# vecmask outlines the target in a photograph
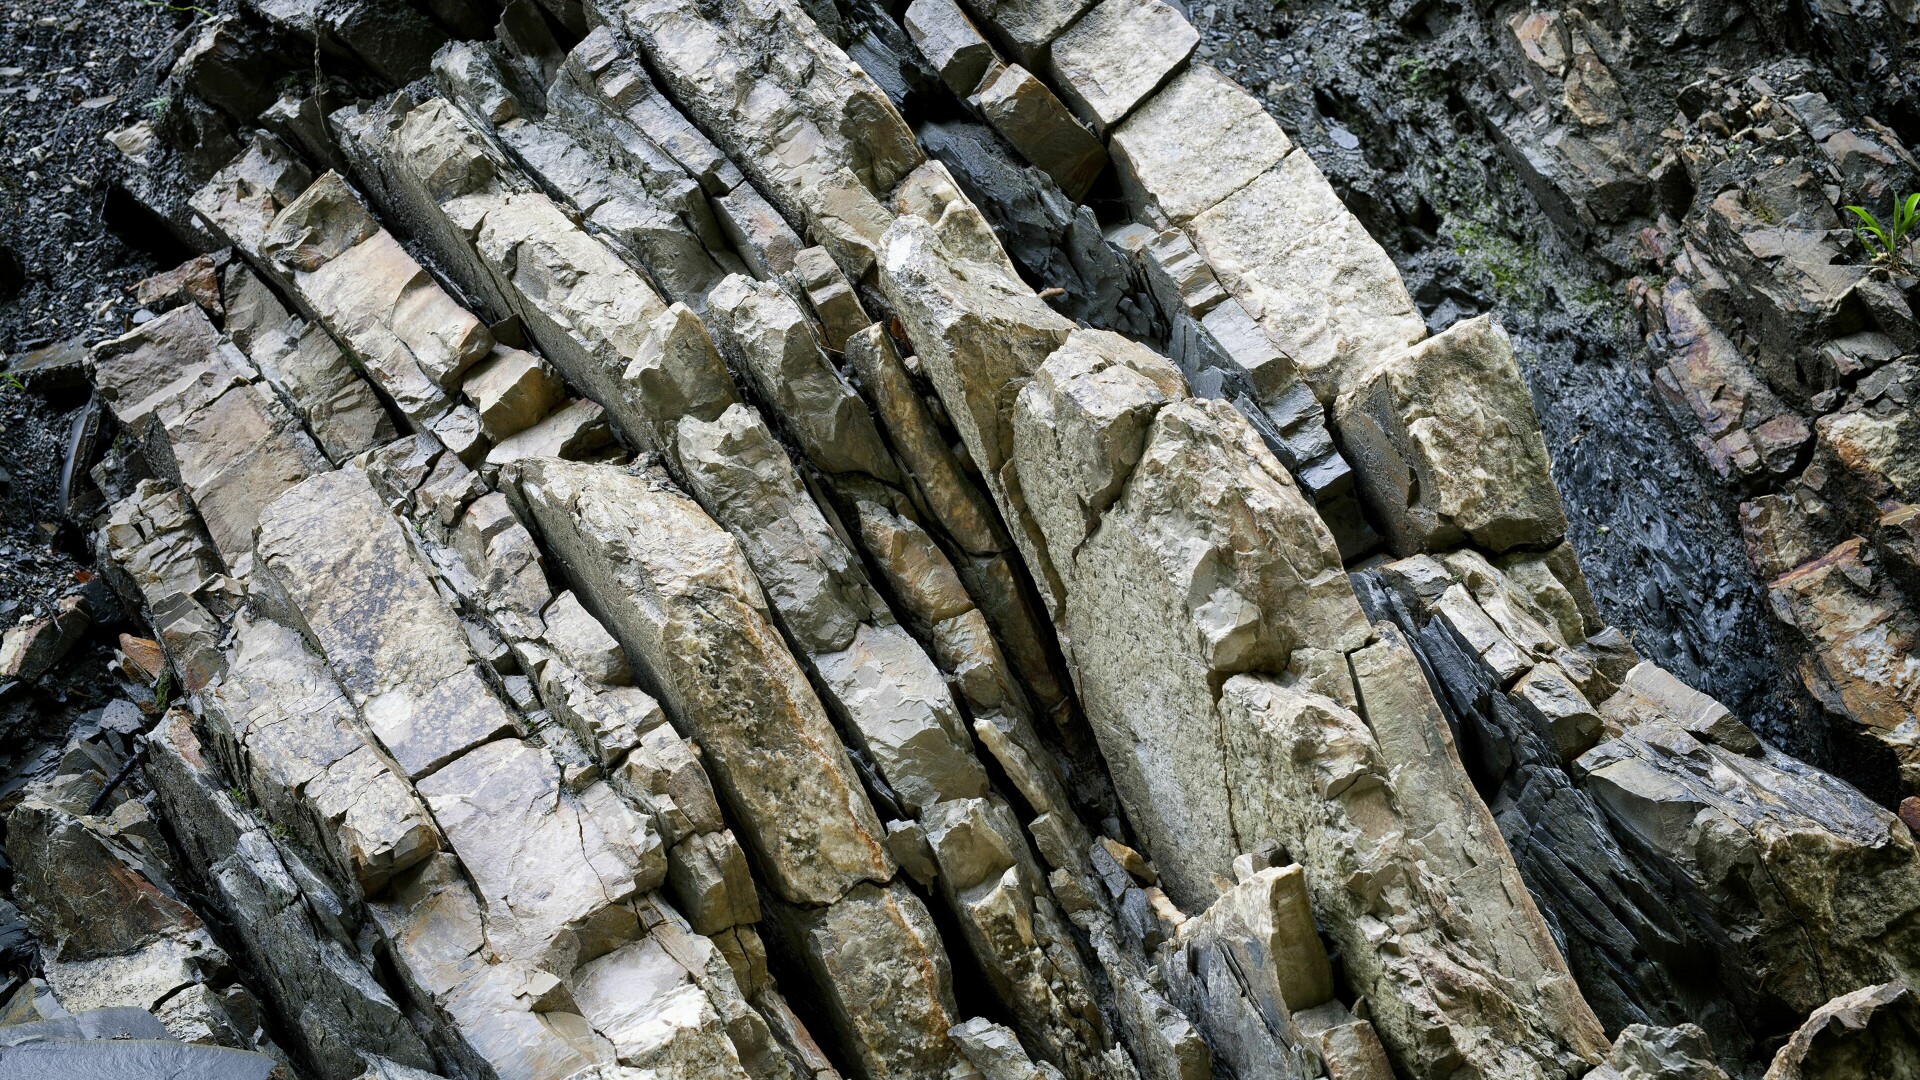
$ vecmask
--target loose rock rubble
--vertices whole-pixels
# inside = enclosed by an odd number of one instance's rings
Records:
[[[190,91],[240,117],[222,162],[151,178],[152,210],[208,254],[142,287],[158,314],[88,352],[86,374],[127,437],[98,468],[97,554],[163,654],[170,690],[129,724],[76,733],[57,766],[11,804],[6,847],[46,980],[14,990],[0,1034],[71,1073],[98,1055],[216,1055],[223,1075],[476,1080],[970,1080],[1703,1078],[1910,1069],[1920,936],[1920,853],[1907,824],[1841,780],[1786,755],[1603,622],[1572,549],[1537,418],[1505,331],[1484,316],[1429,333],[1398,273],[1311,159],[1229,75],[1192,58],[1198,31],[1160,0],[1041,4],[607,0],[383,6],[260,2],[197,37]],[[1806,673],[1910,765],[1908,547],[1804,544],[1778,506],[1776,605],[1821,646]],[[1665,294],[1693,365],[1663,383],[1710,425],[1730,475],[1786,477],[1810,439],[1834,498],[1905,490],[1908,371],[1891,358],[1810,426],[1752,381],[1734,404],[1770,415],[1748,433],[1700,371],[1735,349],[1684,291]],[[244,34],[353,66],[356,94],[267,97],[241,65]],[[7,664],[44,664],[80,607],[6,640]]]

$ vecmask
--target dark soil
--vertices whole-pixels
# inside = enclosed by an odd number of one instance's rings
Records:
[[[167,43],[194,15],[135,0],[30,0],[0,10],[0,271],[17,270],[15,278],[0,272],[0,356],[15,356],[41,346],[77,338],[89,343],[123,331],[134,308],[128,287],[157,268],[156,260],[109,227],[109,217],[120,213],[121,198],[109,194],[114,151],[104,136],[138,119],[159,76],[147,58],[169,53]],[[0,379],[0,467],[9,477],[0,489],[0,626],[49,609],[53,600],[76,585],[74,576],[88,560],[81,531],[63,520],[56,497],[69,431],[85,394],[31,394]]]

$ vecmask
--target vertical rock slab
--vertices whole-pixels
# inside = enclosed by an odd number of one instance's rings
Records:
[[[1425,335],[1425,327],[1391,261],[1340,202],[1307,154],[1293,153],[1247,185],[1196,216],[1188,225],[1190,235],[1225,287],[1293,361],[1324,402],[1344,387],[1347,369],[1363,369],[1374,357],[1406,347]]]
[[[394,438],[396,428],[366,379],[359,374],[344,351],[323,329],[292,314],[258,275],[238,262],[227,269],[221,288],[226,315],[224,328],[268,380],[294,404],[322,449],[336,464]]]
[[[1603,1032],[1564,969],[1527,982],[1509,977],[1511,953],[1533,954],[1539,948],[1516,919],[1504,936],[1489,934],[1451,900],[1452,888],[1420,854],[1425,832],[1405,814],[1403,799],[1363,721],[1336,701],[1258,676],[1236,676],[1224,684],[1221,712],[1231,740],[1239,827],[1282,843],[1305,868],[1316,912],[1344,955],[1349,977],[1373,1006],[1373,1022],[1397,1063],[1413,1076],[1578,1076],[1598,1061],[1606,1046]]]
[[[124,574],[144,603],[144,613],[186,691],[197,692],[215,680],[228,666],[220,647],[223,620],[240,601],[239,590],[196,521],[191,504],[179,489],[155,480],[144,480],[109,510],[95,549],[103,553],[110,573]]]
[[[679,423],[677,450],[681,476],[706,511],[727,526],[756,572],[773,612],[804,654],[837,652],[850,646],[858,627],[881,618],[886,608],[868,584],[853,552],[839,539],[809,494],[786,451],[753,408],[736,403],[710,424],[690,415]]]
[[[662,478],[601,467],[533,459],[508,472],[545,541],[558,555],[579,595],[655,680],[661,701],[681,733],[700,742],[721,794],[736,815],[776,894],[796,904],[829,904],[861,881],[887,882],[893,871],[879,823],[818,699],[769,620],[766,601],[735,540]]]
[[[934,163],[915,172],[895,195],[900,215],[887,233],[878,284],[900,319],[959,434],[969,450],[1051,608],[1058,603],[1057,587],[1044,576],[1037,537],[1030,535],[1018,492],[1009,489],[1003,470],[1012,454],[1012,405],[1022,386],[1074,328],[1071,321],[1049,309],[1021,280],[986,222],[954,185],[944,168]]]
[[[493,341],[484,324],[458,305],[369,213],[342,178],[330,171],[273,219],[256,255],[283,275],[324,324],[356,354],[370,375],[408,418],[420,424],[448,408],[460,376],[491,349]]]
[[[1834,712],[1851,720],[1851,734],[1883,749],[1897,769],[1903,792],[1920,792],[1920,656],[1914,654],[1920,639],[1920,617],[1916,617],[1875,551],[1855,537],[1778,577],[1767,588],[1775,615],[1805,638],[1812,654],[1802,666],[1801,678],[1811,692]]]
[[[826,993],[819,1005],[827,1012],[863,1072],[876,1080],[942,1080],[959,1056],[947,1033],[959,1018],[953,1002],[950,971],[938,931],[923,905],[902,885],[882,886],[868,883],[855,886],[842,900],[822,908],[782,907],[776,915]]]
[[[409,777],[419,778],[481,743],[517,729],[515,718],[478,671],[464,631],[415,554],[400,522],[389,512],[363,471],[349,468],[315,477],[288,492],[263,512],[257,550],[262,566],[286,599],[290,615],[327,660],[364,721]]]
[[[810,460],[829,474],[862,473],[884,482],[898,483],[899,475],[866,406],[824,352],[812,319],[780,287],[734,274],[712,292],[710,318],[721,339],[741,363],[762,398],[794,436]]]
[[[1087,715],[1099,738],[1121,795],[1164,873],[1170,897],[1194,911],[1211,903],[1234,858],[1262,838],[1237,827],[1222,735],[1212,717],[1219,684],[1236,671],[1285,671],[1296,648],[1310,646],[1344,652],[1364,644],[1369,632],[1324,526],[1239,413],[1223,402],[1172,400],[1184,387],[1168,361],[1112,335],[1082,330],[1053,356],[1021,394],[1015,425],[1014,465],[1066,596],[1060,621]]]
[[[1079,115],[1104,135],[1182,64],[1199,40],[1199,34],[1178,9],[1159,0],[1104,0],[1051,44],[1048,68],[1060,90]]]

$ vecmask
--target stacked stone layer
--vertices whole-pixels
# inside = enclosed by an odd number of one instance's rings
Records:
[[[1784,756],[1601,623],[1570,549],[1537,423],[1506,334],[1484,317],[1429,337],[1390,261],[1255,100],[1189,55],[1197,35],[1160,1],[807,9],[786,0],[517,3],[421,60],[375,49],[364,21],[269,11],[324,46],[432,79],[254,135],[187,200],[218,283],[91,353],[91,376],[130,439],[98,543],[190,698],[145,734],[144,780],[182,843],[170,854],[127,795],[102,817],[106,765],[86,748],[9,822],[54,991],[72,1005],[152,1008],[176,1035],[269,1051],[324,1077],[615,1078],[1528,1078],[1717,1075],[1716,1055],[1742,1070],[1800,1024],[1774,1071],[1875,1051],[1840,1028],[1896,1042],[1920,962],[1920,854],[1906,825],[1840,781]],[[219,949],[167,883],[175,872],[209,882],[263,1001],[208,964]],[[129,889],[125,926],[92,942],[58,875],[96,863]],[[950,95],[970,119],[913,127],[907,89]],[[1101,224],[1080,201],[1110,168],[1131,220]],[[1111,280],[1082,296],[1056,296],[1068,264]],[[233,1018],[267,1012],[283,1047]]]

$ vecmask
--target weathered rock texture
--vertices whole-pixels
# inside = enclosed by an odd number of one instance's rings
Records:
[[[230,247],[142,287],[166,312],[91,350],[88,374],[130,440],[98,482],[116,491],[95,543],[167,672],[149,710],[77,735],[56,767],[9,804],[7,851],[51,994],[95,1019],[276,1057],[303,1076],[475,1080],[1047,1080],[1550,1080],[1754,1076],[1777,1045],[1771,1078],[1911,1069],[1912,982],[1920,973],[1920,853],[1907,824],[1840,780],[1779,751],[1604,624],[1573,551],[1537,416],[1507,333],[1488,316],[1429,331],[1391,260],[1257,99],[1193,55],[1199,31],[1161,0],[1004,4],[637,0],[420,6],[432,15],[272,2],[261,13],[356,70],[358,94],[236,106],[263,126],[194,178],[191,229]],[[1679,349],[1659,385],[1704,424],[1721,474],[1770,493],[1750,517],[1780,615],[1813,642],[1804,678],[1906,768],[1914,764],[1910,522],[1911,367],[1864,338],[1820,355],[1873,372],[1811,424],[1772,376],[1733,378],[1739,347],[1684,285],[1660,309]],[[1876,540],[1815,541],[1779,484],[1819,469],[1829,498],[1885,502]],[[1767,333],[1813,334],[1798,308]]]

